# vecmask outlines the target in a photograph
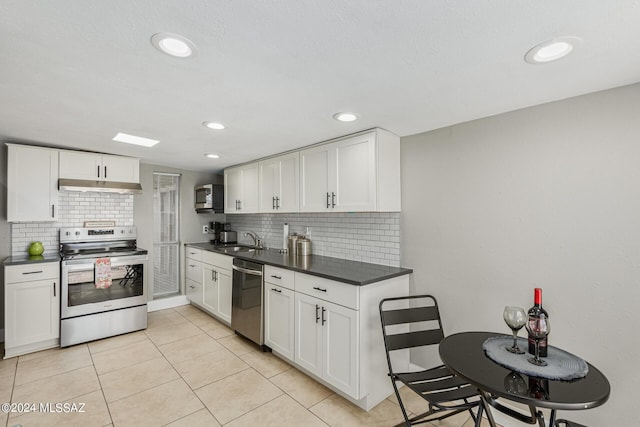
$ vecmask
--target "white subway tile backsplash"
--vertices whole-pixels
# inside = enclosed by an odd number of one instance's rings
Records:
[[[85,221],[100,220],[114,220],[117,226],[124,226],[133,225],[133,195],[125,194],[97,193],[83,193],[59,192],[59,222],[45,222],[11,223],[11,230],[12,241],[11,252],[14,256],[27,254],[28,248],[32,241],[42,241],[46,252],[58,251],[59,239],[59,229],[63,227],[82,227]]]
[[[227,214],[226,218],[232,229],[238,232],[239,241],[243,243],[252,243],[251,239],[243,235],[248,231],[254,231],[261,237],[267,247],[281,248],[284,222],[289,224],[290,233],[305,234],[309,226],[309,236],[312,241],[312,250],[314,254],[379,264],[395,266],[400,266],[400,212],[368,213],[311,213],[289,214]]]

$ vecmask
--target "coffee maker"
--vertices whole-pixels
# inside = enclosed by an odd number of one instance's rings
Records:
[[[225,230],[225,224],[220,222],[210,222],[209,227],[210,233],[213,234],[213,238],[211,241],[212,244],[217,244],[221,242],[221,238],[220,240],[221,234],[219,234]]]

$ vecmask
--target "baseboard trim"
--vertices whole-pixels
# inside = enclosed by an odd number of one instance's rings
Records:
[[[148,312],[151,312],[171,308],[187,305],[191,302],[183,295],[176,296],[154,300],[147,303],[148,308]]]

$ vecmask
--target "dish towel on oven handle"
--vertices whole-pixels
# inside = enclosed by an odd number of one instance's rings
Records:
[[[112,281],[111,266],[110,258],[98,258],[95,262],[95,287],[100,289],[104,289],[108,288],[112,285]]]

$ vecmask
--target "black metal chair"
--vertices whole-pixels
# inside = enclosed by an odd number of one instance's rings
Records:
[[[555,427],[587,427],[585,426],[572,421],[570,421],[563,419],[559,419],[554,423]]]
[[[482,416],[483,407],[476,389],[452,373],[443,365],[416,372],[396,372],[392,363],[396,352],[424,346],[437,346],[444,337],[443,331],[436,299],[431,294],[383,299],[379,304],[384,342],[389,370],[389,375],[407,426],[444,419],[468,410],[475,421]],[[401,382],[428,402],[428,411],[409,419],[398,389],[397,382]],[[476,415],[472,408],[478,408]]]

